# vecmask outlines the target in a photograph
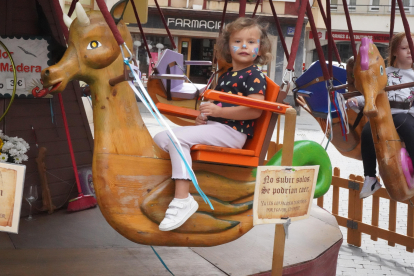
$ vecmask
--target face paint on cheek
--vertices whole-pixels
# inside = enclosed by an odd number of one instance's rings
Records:
[[[252,57],[255,58],[258,54],[259,48],[255,47],[257,48],[255,48],[252,50],[253,54]]]
[[[241,48],[237,46],[233,46],[233,51],[234,53],[239,49]]]

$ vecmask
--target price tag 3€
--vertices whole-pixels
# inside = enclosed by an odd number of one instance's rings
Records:
[[[23,78],[17,78],[16,85],[17,83],[17,89],[25,89],[25,79]],[[13,89],[14,85],[14,79],[12,78],[6,78],[6,89],[11,90]]]

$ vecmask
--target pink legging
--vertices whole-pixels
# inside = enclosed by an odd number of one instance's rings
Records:
[[[192,161],[190,153],[190,149],[193,145],[200,144],[224,147],[241,149],[244,145],[248,136],[228,126],[214,121],[207,121],[206,125],[180,127],[173,129],[173,131],[181,145],[184,157],[190,166],[192,165]],[[163,131],[154,136],[154,140],[160,148],[169,153],[170,155],[172,166],[172,179],[185,179],[190,180],[190,176],[185,168],[180,156],[167,135],[167,131]]]

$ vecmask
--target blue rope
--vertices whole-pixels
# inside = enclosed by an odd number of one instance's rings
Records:
[[[204,201],[204,202],[208,204],[213,211],[214,209],[209,199],[201,189],[198,184],[198,182],[195,175],[191,169],[190,165],[188,163],[183,154],[176,145],[176,144],[168,134],[167,135],[172,143],[179,154],[185,166],[196,189]],[[155,110],[158,114],[159,112],[151,98],[146,98],[143,92],[138,89],[137,90],[141,95],[142,99],[141,100],[143,103],[145,105],[152,115],[157,121],[160,126],[164,127],[157,117],[154,113]],[[128,65],[132,73],[134,71],[128,61],[123,61]],[[149,100],[150,101],[151,101],[153,107],[154,105],[154,111],[152,109],[150,106]],[[134,72],[134,77],[137,82],[141,80],[136,79]]]
[[[175,276],[170,270],[159,255],[153,247],[154,246],[150,246],[160,261],[167,270],[169,272],[170,272],[171,275]]]

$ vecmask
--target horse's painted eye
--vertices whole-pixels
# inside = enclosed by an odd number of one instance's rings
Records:
[[[383,75],[384,74],[384,70],[382,64],[380,67],[380,74]]]
[[[102,46],[102,45],[99,41],[93,40],[95,41],[92,41],[88,44],[87,49],[95,49]]]

